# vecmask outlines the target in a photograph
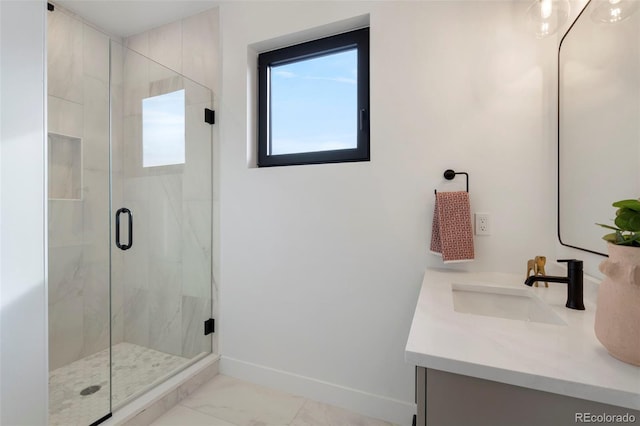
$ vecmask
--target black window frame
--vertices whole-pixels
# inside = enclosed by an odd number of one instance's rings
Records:
[[[367,27],[259,54],[258,61],[258,152],[257,164],[259,167],[365,161],[370,161],[369,112],[369,28]],[[358,125],[357,148],[298,153],[271,155],[269,151],[271,142],[270,115],[270,70],[272,66],[284,65],[349,50],[357,48],[357,109],[354,113],[354,122]]]

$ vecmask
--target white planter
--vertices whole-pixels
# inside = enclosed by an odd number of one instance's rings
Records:
[[[640,366],[640,248],[608,244],[609,258],[600,264],[599,269],[606,277],[599,288],[595,321],[595,333],[598,339],[612,356],[624,362]]]

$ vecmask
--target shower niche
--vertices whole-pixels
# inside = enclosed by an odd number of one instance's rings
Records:
[[[212,316],[212,127],[204,121],[204,108],[212,108],[213,96],[211,90],[124,46],[58,6],[48,14],[48,173],[49,389],[49,425],[92,425],[105,420],[114,411],[213,351],[212,335],[204,335],[204,322]],[[126,242],[129,234],[134,244],[115,244],[121,240]],[[116,218],[124,210],[129,216]]]
[[[81,152],[81,139],[69,136],[61,135],[49,132],[48,135],[48,199],[57,199],[80,200],[81,196],[82,179]]]

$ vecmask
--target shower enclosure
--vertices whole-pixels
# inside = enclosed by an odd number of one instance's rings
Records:
[[[89,425],[104,419],[114,410],[212,351],[212,334],[205,335],[204,324],[211,317],[212,165],[212,128],[205,120],[205,109],[212,108],[212,91],[111,40],[98,30],[56,7],[48,16],[48,89],[49,367],[49,422],[53,425]]]

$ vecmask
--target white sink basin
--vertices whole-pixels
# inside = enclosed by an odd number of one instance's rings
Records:
[[[517,288],[501,287],[482,284],[463,284],[451,283],[453,305],[455,312],[495,317],[516,320],[562,325],[567,325],[548,305],[527,288]]]

